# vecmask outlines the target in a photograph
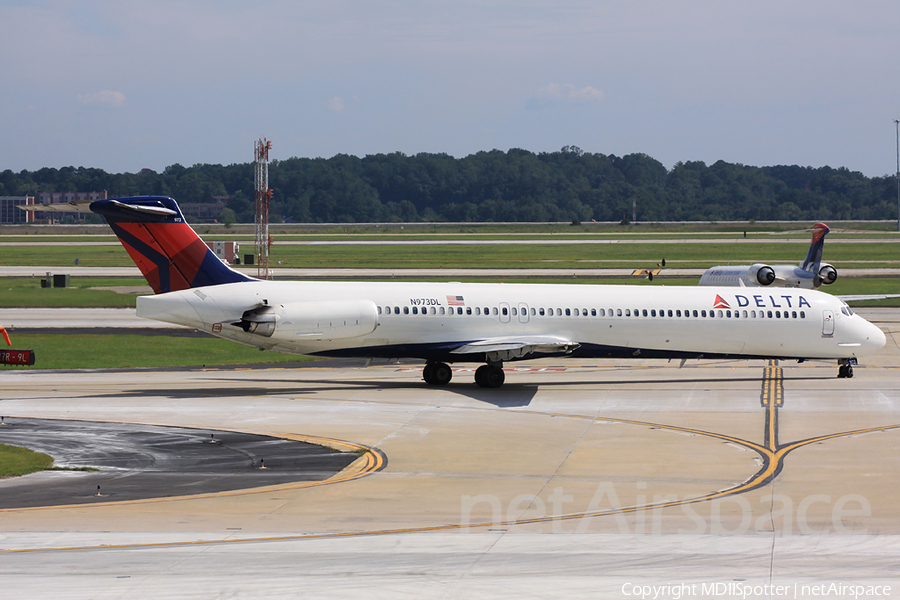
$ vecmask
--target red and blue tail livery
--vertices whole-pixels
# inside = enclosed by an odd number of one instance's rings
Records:
[[[248,281],[253,279],[228,267],[213,253],[186,222],[177,204],[172,198],[157,196],[143,196],[94,201],[90,206],[91,211],[104,216],[126,250],[156,294],[199,287]]]

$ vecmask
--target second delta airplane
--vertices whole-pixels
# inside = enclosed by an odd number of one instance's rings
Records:
[[[837,359],[840,377],[851,377],[858,357],[878,351],[886,343],[883,331],[856,314],[839,298],[813,290],[793,289],[762,290],[731,287],[659,287],[607,285],[284,281],[256,280],[228,267],[211,251],[187,223],[173,198],[151,196],[100,200],[89,204],[92,211],[104,216],[156,294],[137,298],[137,316],[200,329],[215,336],[272,351],[329,357],[414,358],[426,360],[423,376],[427,384],[440,386],[451,382],[451,363],[484,363],[475,371],[475,381],[480,387],[496,388],[504,384],[503,362],[549,355],[598,358],[737,359]]]

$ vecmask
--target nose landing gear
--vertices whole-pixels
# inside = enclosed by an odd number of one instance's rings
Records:
[[[839,359],[838,361],[839,367],[838,378],[853,378],[853,362],[851,362],[851,359]]]

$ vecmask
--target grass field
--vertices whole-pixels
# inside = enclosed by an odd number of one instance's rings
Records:
[[[666,258],[668,268],[706,268],[720,264],[750,264],[757,262],[780,264],[796,264],[806,255],[804,244],[779,242],[753,244],[731,243],[705,243],[549,244],[539,242],[510,245],[457,245],[449,244],[427,245],[278,245],[277,240],[270,253],[270,265],[274,267],[313,268],[426,268],[438,270],[444,268],[559,268],[576,269],[597,268],[650,267]],[[134,266],[132,260],[121,246],[28,246],[0,254],[0,266],[46,266],[73,265],[76,258],[80,267]],[[856,243],[826,246],[826,259],[840,268],[872,268],[897,266],[900,262],[900,248],[897,244],[860,241]]]
[[[25,369],[64,369],[135,368],[173,366],[191,366],[275,363],[289,363],[313,360],[307,357],[270,352],[262,352],[255,348],[216,338],[198,338],[161,336],[85,334],[51,334],[19,335],[12,331],[11,335],[15,347],[34,350],[37,363],[32,367],[0,366],[2,370]]]
[[[53,463],[53,458],[45,454],[32,451],[28,449],[4,444],[0,444],[0,478],[18,476],[50,468]]]

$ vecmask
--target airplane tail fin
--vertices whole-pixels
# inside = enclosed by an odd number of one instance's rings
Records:
[[[247,276],[228,267],[213,253],[186,222],[175,200],[169,197],[146,196],[99,200],[90,204],[91,211],[104,216],[126,250],[156,294],[198,287],[253,280]]]
[[[816,223],[813,228],[813,234],[807,257],[801,265],[802,269],[816,273],[819,271],[824,244],[825,236],[829,233],[830,229],[825,223]]]

